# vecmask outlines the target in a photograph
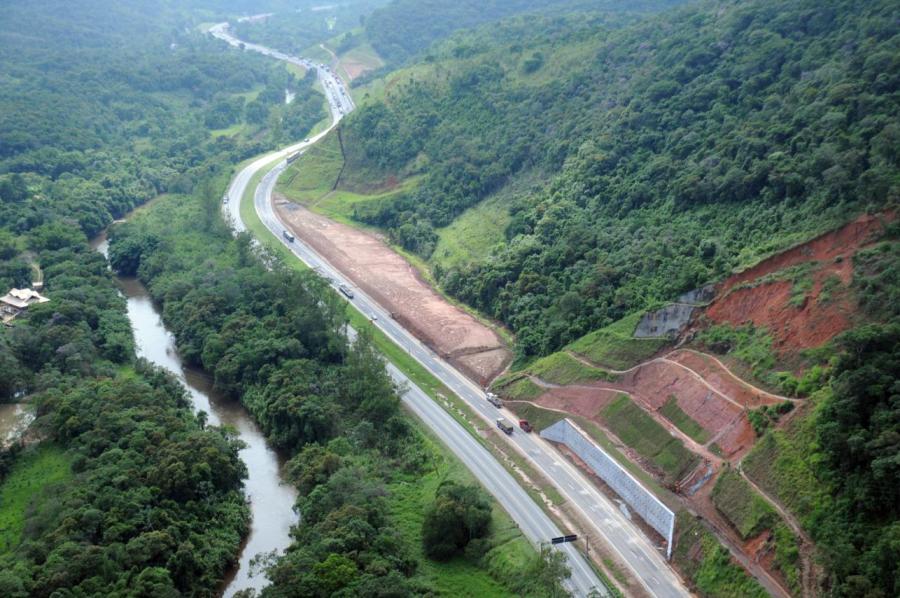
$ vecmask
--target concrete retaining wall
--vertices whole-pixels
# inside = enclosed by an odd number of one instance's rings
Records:
[[[667,541],[667,558],[671,557],[674,532],[675,514],[601,448],[591,441],[586,433],[568,419],[564,419],[541,431],[539,436],[565,445],[577,455],[636,512]]]

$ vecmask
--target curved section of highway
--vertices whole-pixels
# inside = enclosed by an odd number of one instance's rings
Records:
[[[634,524],[578,470],[561,457],[550,444],[536,436],[516,430],[507,440],[543,474],[619,556],[651,595],[667,597],[688,596],[688,591],[667,564],[658,547],[654,547]],[[510,514],[530,540],[537,545],[561,534],[559,529],[487,450],[445,411],[389,363],[388,370],[392,377],[410,388],[402,399],[455,453]],[[247,230],[240,216],[240,202],[250,181],[257,172],[281,158],[280,162],[265,175],[254,193],[254,207],[264,225],[301,260],[338,286],[342,284],[353,287],[352,283],[321,256],[299,239],[289,243],[283,236],[288,227],[280,221],[272,206],[272,193],[278,177],[287,166],[285,158],[319,139],[327,130],[306,143],[300,143],[257,159],[240,171],[231,183],[224,208],[238,231]],[[354,289],[354,297],[348,300],[396,343],[404,348],[432,374],[470,405],[472,409],[491,424],[500,416],[516,421],[512,414],[487,403],[484,391],[431,351],[390,317],[389,313],[359,289]],[[594,590],[605,596],[608,592],[580,553],[568,544],[560,548],[567,556],[572,573],[568,588],[578,595],[586,595]],[[333,79],[324,88],[332,109],[333,127],[348,111],[342,97],[349,99],[341,81],[323,66],[314,64],[322,77],[323,71]],[[253,44],[243,44],[244,48],[305,66],[313,63]],[[234,46],[243,43],[227,33],[227,26],[216,25],[214,34]]]

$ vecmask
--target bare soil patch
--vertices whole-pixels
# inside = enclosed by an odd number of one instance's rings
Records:
[[[884,229],[886,223],[894,219],[894,214],[884,214],[880,215],[863,215],[840,228],[825,233],[805,243],[766,259],[756,265],[730,277],[722,284],[719,290],[720,295],[741,283],[753,281],[768,274],[775,273],[791,266],[810,261],[832,261],[839,256],[848,257],[858,249],[873,242]]]
[[[753,436],[742,407],[734,402],[728,400],[706,385],[689,371],[675,364],[662,361],[651,361],[621,375],[617,381],[603,384],[628,392],[645,410],[658,412],[670,397],[674,396],[680,409],[707,431],[722,450],[723,456],[728,457],[749,446],[743,430],[749,433],[750,443]]]
[[[874,243],[883,231],[886,223],[895,219],[892,213],[875,216],[864,215],[838,229],[826,233],[808,242],[762,261],[755,266],[730,277],[719,285],[717,296],[705,311],[706,318],[713,323],[726,323],[736,326],[748,323],[765,328],[771,333],[775,350],[782,357],[789,356],[802,349],[817,347],[853,326],[858,305],[848,287],[853,277],[852,257],[858,250]],[[799,302],[793,282],[777,277],[787,269],[808,264],[812,285]]]
[[[770,393],[754,388],[736,377],[709,356],[697,352],[680,349],[665,355],[666,359],[682,364],[695,372],[705,380],[708,384],[735,401],[748,408],[755,408],[765,405],[779,403],[782,399]]]
[[[374,234],[356,229],[325,218],[276,194],[274,204],[279,217],[290,227],[294,234],[312,247],[366,293],[391,312],[398,321],[427,346],[481,385],[485,385],[503,370],[512,358],[511,353],[496,333],[467,313],[446,301],[426,283],[409,263],[387,246],[383,240]]]
[[[345,57],[341,59],[341,65],[347,74],[351,81],[357,78],[366,72],[373,69],[371,66],[350,58]]]

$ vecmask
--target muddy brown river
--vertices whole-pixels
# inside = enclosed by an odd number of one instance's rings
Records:
[[[282,472],[285,459],[270,447],[262,432],[241,404],[216,392],[208,375],[183,363],[176,350],[173,336],[163,324],[160,311],[151,299],[145,286],[137,278],[117,277],[121,291],[127,300],[128,316],[134,333],[138,355],[174,374],[184,385],[188,391],[195,410],[207,413],[209,425],[227,425],[233,427],[247,447],[239,453],[248,470],[248,478],[245,482],[245,492],[251,508],[252,520],[250,532],[242,548],[237,566],[230,572],[223,585],[223,595],[228,597],[243,589],[260,589],[268,583],[262,573],[251,575],[250,559],[259,554],[274,551],[280,554],[290,543],[289,529],[298,519],[292,508],[297,496],[295,489],[283,481]],[[104,233],[92,241],[91,245],[106,256],[108,247]]]

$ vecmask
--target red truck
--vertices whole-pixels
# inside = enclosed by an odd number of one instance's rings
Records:
[[[524,432],[529,433],[533,430],[533,429],[530,423],[526,420],[522,419],[523,420],[519,420],[519,426]]]

